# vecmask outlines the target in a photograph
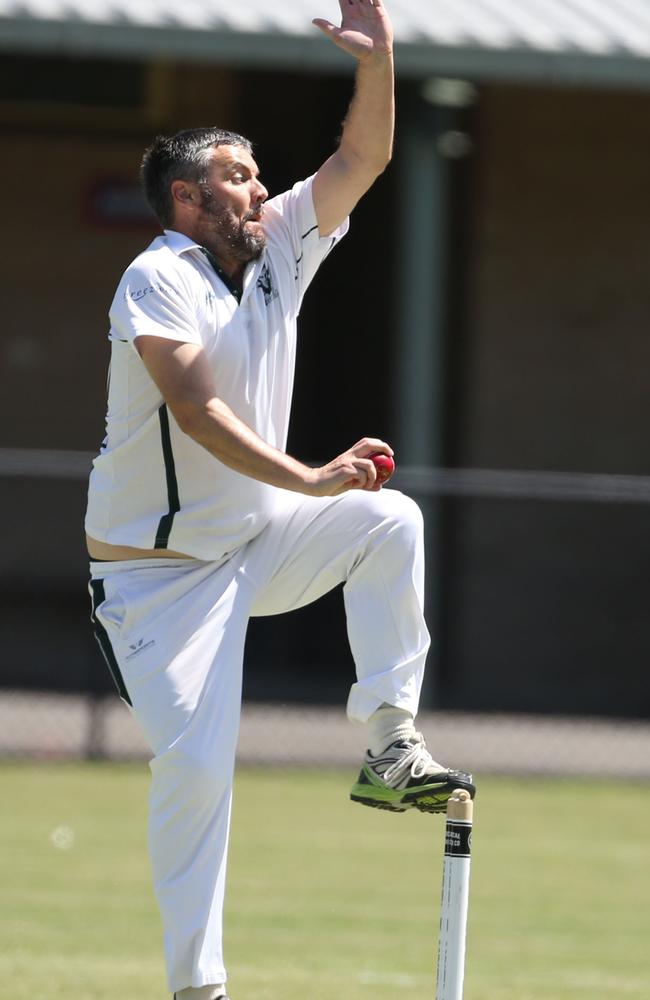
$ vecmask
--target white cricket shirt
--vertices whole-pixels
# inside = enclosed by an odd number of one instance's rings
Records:
[[[268,443],[283,451],[286,447],[295,365],[297,317],[304,293],[321,262],[347,230],[348,222],[324,239],[319,234],[313,202],[311,177],[266,203],[263,221],[268,243],[260,259],[247,265],[240,302],[217,272],[201,248],[179,232],[166,231],[132,262],[122,277],[110,309],[111,358],[105,439],[91,471],[85,529],[90,536],[106,543],[150,549],[169,548],[205,560],[218,559],[249,541],[267,524],[280,490],[230,470],[180,430],[134,346],[135,337],[150,335],[203,346],[212,367],[217,395]]]

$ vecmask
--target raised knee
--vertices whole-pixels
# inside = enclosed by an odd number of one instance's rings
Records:
[[[384,490],[380,495],[384,497],[387,509],[386,513],[393,523],[395,528],[409,535],[420,537],[423,533],[423,515],[417,503],[405,494],[394,490]]]

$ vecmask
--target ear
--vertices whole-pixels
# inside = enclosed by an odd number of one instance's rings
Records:
[[[186,209],[191,209],[199,205],[198,191],[197,186],[187,181],[181,180],[174,180],[171,185],[170,190],[174,203]]]

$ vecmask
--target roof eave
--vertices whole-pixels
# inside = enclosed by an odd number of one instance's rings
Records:
[[[351,69],[352,61],[334,46],[323,42],[317,34],[313,39],[300,35],[238,33],[230,31],[183,29],[171,26],[156,26],[127,23],[97,23],[79,20],[49,21],[27,18],[0,19],[0,50],[50,54],[95,56],[109,58],[139,58],[164,57],[222,64],[234,64],[264,68],[281,66],[293,69],[345,72]]]
[[[167,58],[260,68],[279,68],[308,72],[351,73],[353,62],[334,46],[314,37],[194,30],[123,23],[99,24],[80,20],[47,21],[30,18],[0,19],[0,51],[119,58]],[[527,48],[505,50],[474,46],[445,46],[402,42],[396,44],[396,64],[399,76],[424,77],[435,75],[462,77],[478,82],[504,82],[572,86],[650,89],[650,60],[623,51],[597,55],[576,50],[550,52]]]
[[[478,82],[502,82],[540,84],[553,86],[598,87],[650,89],[650,60],[621,51],[598,55],[577,50],[544,51],[527,48],[502,50],[483,47],[445,47],[420,44],[396,47],[396,61],[400,74],[410,76],[450,76],[466,78]]]

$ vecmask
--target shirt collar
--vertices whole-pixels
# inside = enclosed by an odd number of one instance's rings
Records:
[[[191,250],[198,250],[206,257],[206,249],[201,245],[193,241],[186,235],[172,229],[164,229],[164,236],[167,246],[178,256]],[[258,275],[266,260],[266,249],[261,257],[247,265],[244,276],[242,292],[236,295],[239,302]],[[229,289],[231,284],[225,277],[218,266],[214,268]]]
[[[178,256],[185,252],[195,249],[202,249],[200,245],[193,241],[187,236],[177,231],[169,229],[164,229],[164,235],[167,246]]]

